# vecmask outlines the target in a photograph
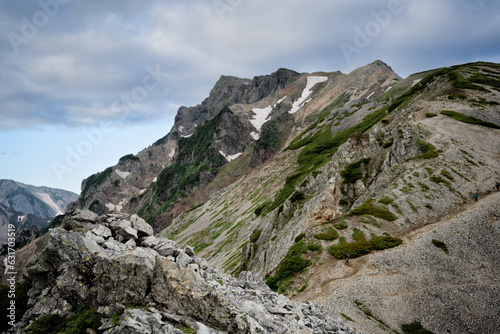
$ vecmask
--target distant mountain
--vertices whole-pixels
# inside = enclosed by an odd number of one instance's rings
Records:
[[[18,233],[25,228],[33,226],[40,228],[46,227],[55,216],[64,213],[66,207],[69,203],[78,199],[78,195],[72,192],[64,190],[45,187],[39,187],[25,184],[11,180],[0,180],[0,244],[7,243],[7,227],[9,223],[14,224]]]

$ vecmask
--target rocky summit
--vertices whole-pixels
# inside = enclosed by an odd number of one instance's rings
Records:
[[[288,298],[271,291],[263,281],[248,272],[242,272],[238,279],[226,274],[220,269],[209,266],[207,262],[196,255],[191,247],[180,248],[174,241],[153,236],[153,228],[138,216],[119,213],[111,213],[99,216],[92,212],[79,210],[65,217],[60,228],[51,229],[44,250],[30,260],[27,273],[33,278],[29,307],[22,320],[10,333],[36,333],[38,326],[46,326],[56,314],[58,320],[74,316],[77,309],[83,314],[82,307],[93,308],[101,320],[97,331],[120,334],[171,333],[357,333],[321,306],[310,303],[291,302]]]

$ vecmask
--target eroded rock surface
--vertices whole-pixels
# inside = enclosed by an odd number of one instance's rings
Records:
[[[323,307],[309,303],[296,303],[271,291],[264,283],[249,272],[242,272],[238,278],[227,275],[220,269],[209,267],[207,262],[195,255],[191,247],[180,248],[171,240],[154,237],[152,231],[141,218],[120,213],[95,216],[86,211],[79,210],[65,219],[64,228],[51,229],[47,245],[43,251],[32,259],[28,265],[28,273],[35,278],[30,294],[29,308],[15,333],[22,333],[32,320],[52,314],[68,315],[78,307],[85,306],[95,309],[104,317],[99,331],[110,333],[184,333],[187,327],[199,333],[357,333],[338,319],[334,319]]]

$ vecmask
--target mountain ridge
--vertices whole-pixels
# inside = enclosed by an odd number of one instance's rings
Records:
[[[56,215],[63,214],[67,205],[78,198],[78,195],[69,191],[42,186],[34,186],[11,180],[0,180],[0,203],[1,207],[0,230],[0,244],[7,242],[7,226],[9,223],[14,224],[19,233],[24,227],[35,226],[41,228],[46,227]]]
[[[250,271],[274,290],[294,300],[320,302],[359,331],[373,333],[400,332],[403,325],[412,323],[437,333],[458,332],[480,333],[493,332],[498,326],[498,264],[499,210],[494,185],[500,178],[497,166],[500,159],[500,64],[481,62],[459,65],[418,73],[402,79],[383,61],[375,61],[348,74],[337,72],[296,73],[285,69],[283,81],[278,80],[279,73],[253,80],[222,76],[207,99],[195,108],[182,107],[170,133],[137,155],[125,155],[118,164],[83,181],[81,197],[70,209],[91,209],[102,215],[113,215],[116,210],[139,215],[155,228],[157,236],[173,240],[182,247],[189,245],[197,255],[234,276]],[[258,88],[245,91],[245,87],[254,85]],[[262,82],[270,83],[259,91]]]

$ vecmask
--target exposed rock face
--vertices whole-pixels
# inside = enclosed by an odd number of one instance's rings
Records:
[[[150,200],[156,194],[148,189],[162,170],[175,162],[178,152],[178,142],[183,138],[189,138],[196,132],[196,128],[206,121],[215,117],[224,107],[228,107],[238,104],[251,104],[277,93],[301,76],[298,72],[286,69],[280,69],[269,75],[257,76],[252,79],[242,79],[230,76],[221,76],[207,98],[199,105],[192,107],[180,107],[177,113],[174,125],[169,133],[149,147],[140,152],[136,156],[130,155],[122,157],[117,165],[109,168],[88,178],[82,182],[82,192],[80,198],[67,207],[69,211],[80,208],[88,208],[101,214],[115,210],[133,213],[137,213],[141,208],[150,204]],[[227,135],[222,142],[216,142],[215,146],[227,156],[233,156],[246,150],[255,141],[249,136],[252,127],[245,116],[239,120],[233,119],[222,125],[219,129],[225,129]],[[242,124],[235,124],[242,121],[247,121]]]
[[[29,309],[15,332],[21,334],[31,320],[56,313],[67,316],[71,311],[72,307],[86,305],[98,310],[104,317],[100,330],[110,333],[182,333],[179,328],[187,326],[201,333],[357,333],[321,307],[310,303],[295,303],[271,291],[264,283],[249,272],[243,272],[238,279],[223,273],[220,269],[209,267],[206,261],[196,256],[190,247],[180,248],[171,240],[153,237],[152,228],[136,215],[131,216],[120,213],[112,213],[97,217],[87,211],[78,211],[65,218],[64,228],[51,229],[49,241],[43,252],[33,258],[28,265],[28,273],[35,279],[30,294]],[[118,323],[113,326],[112,314],[121,314]],[[125,309],[132,304],[135,309]]]

